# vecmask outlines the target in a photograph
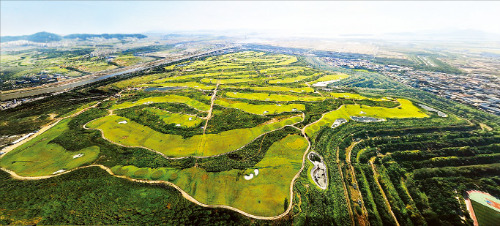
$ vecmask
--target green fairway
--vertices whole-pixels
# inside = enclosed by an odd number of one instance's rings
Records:
[[[173,113],[165,111],[160,109],[154,108],[144,108],[143,110],[151,112],[157,115],[167,124],[174,124],[178,125],[182,127],[188,127],[186,128],[194,127],[201,124],[201,123],[206,121],[201,118],[191,115],[182,114],[178,113]]]
[[[27,142],[10,152],[0,159],[0,166],[13,171],[22,176],[43,176],[50,175],[59,170],[70,170],[79,166],[90,163],[97,158],[100,150],[98,146],[93,146],[85,148],[79,151],[73,152],[66,151],[62,146],[49,142],[69,129],[67,125],[71,119],[64,119],[56,125],[42,134]],[[81,157],[73,158],[76,154],[83,154]]]
[[[255,79],[248,78],[234,79],[223,79],[209,78],[205,78],[201,80],[199,80],[203,83],[218,84],[216,83],[225,84],[243,83],[255,82]]]
[[[171,181],[196,199],[201,202],[210,205],[228,205],[239,209],[251,214],[262,216],[273,216],[281,214],[284,210],[285,199],[289,199],[290,195],[290,183],[295,174],[300,170],[302,162],[302,157],[308,145],[307,140],[301,136],[297,135],[289,135],[281,140],[272,144],[262,160],[254,167],[244,170],[234,170],[219,172],[206,172],[205,170],[195,167],[181,170],[177,169],[167,168],[149,169],[151,168],[140,168],[133,166],[119,166],[113,167],[113,171],[118,174],[126,175],[130,177],[137,178]],[[244,176],[248,176],[253,173],[253,179],[246,180]],[[255,174],[255,169],[258,169],[258,175]]]
[[[410,101],[405,99],[396,99],[400,103],[400,107],[390,108],[376,107],[356,105],[342,105],[339,109],[326,113],[321,119],[314,123],[307,126],[305,130],[308,136],[313,137],[322,127],[331,126],[336,119],[343,118],[349,121],[351,116],[363,117],[362,116],[378,118],[419,118],[430,117],[418,108]]]
[[[332,81],[344,79],[348,77],[349,77],[349,75],[343,74],[328,74],[330,75],[325,75],[321,77],[314,81],[310,82],[310,84],[314,84],[319,82]]]
[[[314,89],[313,89],[309,87],[293,88],[280,86],[269,86],[265,87],[249,86],[224,86],[225,88],[236,89],[242,89],[256,91],[278,92],[288,92],[303,93],[301,92],[309,93],[314,92]]]
[[[264,115],[271,114],[279,114],[284,112],[288,112],[301,111],[305,110],[305,106],[302,104],[250,104],[227,99],[220,98],[215,101],[215,104],[225,107],[239,109],[246,112],[254,114],[260,114]]]
[[[179,135],[164,134],[120,116],[112,115],[103,117],[88,123],[87,127],[101,130],[105,138],[113,142],[128,146],[145,147],[162,153],[168,156],[178,157],[193,156],[210,156],[227,153],[243,146],[264,133],[281,128],[286,125],[290,125],[301,121],[302,117],[293,117],[284,119],[280,121],[269,122],[253,128],[237,129],[222,132],[218,134],[214,134],[196,135],[190,138],[184,139]],[[124,121],[128,123],[119,123]]]
[[[227,92],[224,94],[228,97],[233,98],[239,98],[252,100],[267,101],[321,101],[325,99],[327,98],[316,96],[302,96],[288,95],[282,94],[260,93],[251,93],[231,92]]]
[[[298,82],[311,77],[312,76],[299,76],[295,77],[289,77],[280,79],[276,79],[270,80],[267,82],[270,84],[280,84],[293,83]]]
[[[174,83],[164,82],[166,83],[148,84],[144,84],[139,86],[142,87],[184,87],[196,89],[201,90],[211,90],[215,88],[215,85],[208,85],[196,82],[184,82]]]
[[[164,95],[166,96],[156,97],[150,97],[141,99],[134,102],[125,102],[118,104],[112,106],[111,109],[119,109],[128,108],[145,104],[160,103],[182,103],[201,111],[208,111],[210,107],[210,106],[207,105],[198,101],[192,99],[188,97],[175,95]]]

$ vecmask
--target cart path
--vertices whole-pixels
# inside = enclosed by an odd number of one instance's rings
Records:
[[[208,125],[208,122],[212,116],[212,114],[213,108],[217,93],[219,85],[220,85],[220,81],[218,81],[214,90],[213,94],[211,98],[211,105],[206,118],[206,122],[204,127],[203,130],[203,135],[205,135],[205,132]]]

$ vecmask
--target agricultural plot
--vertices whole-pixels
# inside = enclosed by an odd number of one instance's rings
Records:
[[[226,92],[225,95],[226,96],[230,98],[243,99],[253,100],[266,101],[282,101],[286,102],[291,101],[321,101],[326,99],[327,98],[316,96],[299,96],[282,94],[262,93],[252,93],[232,92]]]
[[[342,118],[347,120],[351,120],[351,117],[372,117],[377,119],[394,118],[419,118],[430,117],[423,112],[410,101],[405,99],[396,99],[400,103],[400,107],[390,108],[376,107],[356,105],[343,105],[338,109],[324,114],[322,118],[314,123],[307,126],[305,130],[308,136],[312,137],[323,127],[332,125],[336,119]]]
[[[0,167],[13,171],[22,176],[31,176],[29,177],[51,175],[57,172],[62,172],[73,169],[79,166],[90,163],[98,157],[100,150],[98,146],[87,147],[75,152],[69,152],[59,145],[50,142],[55,138],[68,130],[68,122],[72,119],[64,119],[56,125],[40,135],[22,145],[16,149],[10,152],[0,159]]]
[[[212,156],[226,153],[238,149],[263,134],[301,121],[302,117],[294,117],[288,118],[278,121],[272,121],[265,123],[253,128],[237,129],[226,131],[216,134],[196,135],[190,138],[184,139],[179,135],[164,134],[120,116],[110,115],[95,120],[87,124],[87,127],[100,130],[105,138],[115,143],[127,146],[136,147],[143,147],[163,153],[165,155],[175,157],[198,156]]]
[[[117,166],[112,169],[115,173],[135,178],[170,181],[178,186],[197,200],[205,204],[212,205],[226,205],[234,207],[251,214],[262,216],[273,216],[281,214],[284,210],[285,200],[290,198],[290,183],[292,179],[301,167],[302,161],[302,156],[308,145],[307,140],[301,136],[297,135],[288,135],[288,136],[273,144],[266,153],[264,159],[253,167],[245,170],[234,170],[218,172],[207,172],[204,170],[196,167],[184,169],[162,168],[153,169],[149,168],[140,168],[133,166]]]
[[[225,99],[219,99],[214,103],[220,106],[231,108],[235,108],[249,113],[265,115],[270,114],[279,114],[285,112],[305,111],[305,106],[302,104],[248,104],[248,103]]]
[[[164,95],[166,96],[156,97],[152,97],[144,98],[134,102],[125,102],[118,104],[112,106],[111,109],[119,109],[128,108],[141,105],[145,105],[155,103],[180,103],[185,104],[191,107],[201,111],[208,111],[210,107],[211,106],[209,106],[205,104],[187,97],[175,95]]]
[[[173,113],[165,111],[160,109],[154,108],[144,108],[143,110],[151,112],[154,114],[159,116],[161,120],[165,122],[167,124],[174,124],[179,127],[184,127],[189,128],[197,126],[201,124],[201,123],[205,121],[201,118],[191,115],[182,114],[178,113]]]

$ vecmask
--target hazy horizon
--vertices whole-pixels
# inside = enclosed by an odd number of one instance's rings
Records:
[[[500,18],[500,2],[358,2],[250,2],[246,1],[232,2],[163,2],[155,1],[149,2],[127,1],[73,1],[69,2],[51,1],[34,2],[30,1],[1,1],[1,36],[24,35],[45,31],[64,35],[74,33],[132,33],[167,32],[220,31],[261,32],[286,36],[330,37],[351,34],[382,35],[380,34],[416,32],[439,30],[475,30],[491,33],[500,34],[500,27],[495,24]]]

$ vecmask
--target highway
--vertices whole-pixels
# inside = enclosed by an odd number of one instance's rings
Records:
[[[233,46],[226,46],[224,47],[199,53],[189,54],[188,55],[174,58],[167,58],[154,61],[131,66],[117,69],[106,72],[99,72],[89,75],[54,83],[46,84],[41,86],[8,91],[4,91],[0,92],[0,101],[4,101],[14,99],[18,99],[43,94],[67,91],[78,87],[109,78],[117,76],[141,71],[165,64],[177,62],[189,59],[195,57],[201,57],[223,51],[235,47]]]

